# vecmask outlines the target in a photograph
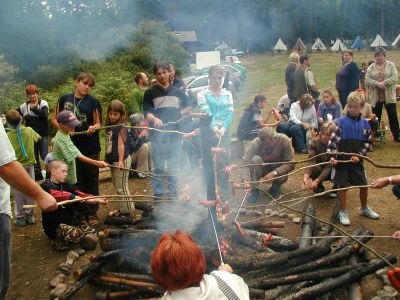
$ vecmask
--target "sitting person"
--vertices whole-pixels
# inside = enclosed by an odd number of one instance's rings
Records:
[[[136,128],[132,128],[129,130],[130,140],[130,152],[132,164],[133,168],[136,167],[138,177],[142,179],[146,178],[148,173],[151,168],[150,149],[150,143],[148,138],[149,134],[147,129]],[[139,113],[135,113],[130,116],[130,122],[131,126],[145,127],[145,120],[143,114]]]
[[[276,129],[278,133],[283,133],[290,137],[292,137],[294,145],[295,150],[299,153],[306,154],[308,153],[307,147],[306,140],[307,131],[317,129],[318,125],[316,111],[314,105],[314,101],[313,97],[309,94],[305,94],[300,97],[300,100],[293,103],[290,108],[289,118],[289,122],[283,122],[279,123]]]
[[[161,299],[163,300],[196,299],[238,299],[245,300],[250,299],[248,287],[241,277],[234,274],[232,268],[226,264],[222,264],[217,271],[213,271],[210,275],[205,274],[206,268],[206,262],[204,254],[198,244],[194,242],[190,235],[182,231],[178,230],[172,234],[166,233],[162,235],[152,254],[151,261],[151,271],[153,277],[159,285],[167,291]]]
[[[258,136],[258,131],[262,128],[268,126],[273,126],[276,124],[268,124],[263,122],[262,117],[262,109],[264,109],[266,105],[266,97],[263,95],[256,95],[253,102],[250,106],[246,108],[240,120],[237,132],[237,135],[240,140],[252,140]]]
[[[289,138],[282,134],[276,133],[271,127],[264,127],[259,132],[259,137],[253,140],[250,144],[243,158],[243,165],[254,164],[253,166],[249,166],[249,169],[251,181],[270,180],[271,186],[269,192],[274,198],[278,193],[282,184],[288,180],[287,176],[274,179],[274,178],[288,173],[294,169],[294,164],[271,165],[263,166],[260,164],[287,161],[292,161],[294,157],[294,151]],[[252,184],[251,193],[249,199],[250,202],[256,202],[259,194],[258,183]]]
[[[340,103],[336,101],[336,99],[333,94],[331,90],[326,90],[322,93],[323,99],[323,103],[320,103],[318,108],[317,111],[318,122],[320,126],[325,123],[334,121],[340,117],[342,108]],[[330,115],[330,117],[327,116]]]
[[[289,119],[289,115],[290,107],[291,103],[289,98],[288,95],[283,95],[278,101],[276,108],[279,112],[282,118],[285,121]]]
[[[56,211],[48,212],[42,212],[42,224],[44,232],[50,239],[54,240],[55,246],[57,250],[67,250],[74,244],[79,243],[86,234],[94,232],[94,229],[84,222],[84,223],[78,218],[76,218],[76,211],[79,211],[82,207],[83,203],[77,202],[66,205],[59,205]],[[65,182],[68,172],[68,166],[64,161],[58,160],[54,160],[49,164],[50,179],[45,180],[41,185],[41,186],[45,191],[53,196],[58,202],[62,201],[88,197],[93,195],[91,195],[81,192],[74,186]],[[96,203],[105,203],[105,199],[99,199],[95,200],[89,200],[85,201],[85,204],[92,205]]]
[[[324,192],[325,190],[323,182],[331,179],[332,166],[329,164],[325,165],[315,166],[305,169],[303,177],[303,189],[311,188],[316,193]],[[331,135],[334,130],[334,125],[331,123],[326,123],[321,126],[320,131],[318,138],[313,139],[309,147],[309,159],[319,154],[327,152],[327,148],[329,140]],[[322,156],[310,161],[310,165],[318,164],[320,163],[329,162],[331,156],[325,155],[327,156]],[[328,195],[333,198],[336,197],[336,193],[333,192]],[[310,178],[312,181],[309,186],[309,182]]]

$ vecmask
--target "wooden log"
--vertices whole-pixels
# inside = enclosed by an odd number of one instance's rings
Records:
[[[300,291],[286,296],[281,300],[299,300],[312,299],[333,290],[359,280],[364,276],[373,273],[387,265],[382,259],[378,259],[366,264],[358,267],[344,274],[334,278],[329,278],[318,284],[308,287],[304,288]],[[393,264],[397,261],[395,256],[390,256],[386,259]]]
[[[122,249],[119,249],[111,251],[107,252],[105,252],[95,255],[97,254],[92,254],[90,257],[90,261],[93,262],[105,260],[110,260],[121,254],[122,254],[123,250]]]
[[[102,251],[106,252],[119,249],[127,249],[125,248],[133,249],[137,247],[145,246],[149,249],[154,249],[155,246],[161,235],[161,233],[154,231],[147,232],[131,233],[118,238],[104,238],[100,239],[100,247]]]
[[[116,226],[121,225],[132,225],[136,224],[138,220],[133,219],[132,217],[122,216],[110,217],[112,216],[107,216],[104,221],[104,224],[107,225],[112,225]]]
[[[225,261],[234,268],[243,269],[255,269],[264,268],[276,265],[280,265],[288,261],[288,257],[284,255],[277,256],[270,253],[264,253],[258,253],[248,257],[229,256],[225,256]]]
[[[58,297],[58,300],[68,300],[72,298],[83,286],[87,283],[90,276],[86,276],[81,279],[78,280],[65,291],[62,295]]]
[[[233,232],[233,236],[236,241],[252,248],[258,251],[266,251],[267,248],[271,248],[274,250],[294,250],[298,248],[298,243],[290,240],[283,237],[278,236],[270,235],[256,231],[247,229],[243,229],[245,236],[242,236],[236,231]]]
[[[280,286],[270,290],[266,290],[265,293],[265,299],[272,300],[280,299],[279,298],[279,297],[285,294],[300,290],[305,286],[308,284],[306,282],[302,282],[300,283],[299,283],[291,285]]]
[[[250,299],[268,299],[265,296],[265,291],[263,290],[251,288],[249,288],[249,291]]]
[[[356,281],[358,282],[354,282],[348,286],[348,299],[351,300],[362,300],[363,298],[360,282],[361,281]],[[348,263],[350,267],[356,268],[357,266],[357,259],[355,255],[353,255],[348,259],[347,263]]]
[[[265,228],[284,228],[285,226],[285,222],[283,221],[264,221],[260,223],[260,227]]]
[[[312,241],[312,239],[308,238],[314,236],[315,232],[316,225],[315,218],[313,218],[308,215],[315,216],[315,208],[314,206],[310,201],[304,209],[304,212],[310,215],[305,214],[303,215],[302,222],[302,226],[301,237],[299,243],[299,248],[304,248],[311,245]]]
[[[95,278],[100,281],[109,282],[120,284],[123,284],[139,290],[144,291],[160,294],[160,296],[164,292],[156,283],[146,282],[123,278],[110,275],[96,275]]]
[[[250,281],[246,281],[249,287],[260,289],[270,289],[279,286],[291,284],[300,282],[313,280],[318,282],[326,278],[338,276],[352,270],[355,266],[343,266],[345,267],[340,267],[325,269],[317,270],[309,272],[297,274],[281,277],[275,277],[264,280],[256,279]]]
[[[335,206],[331,214],[330,221],[331,224],[335,224],[338,218],[339,213],[340,211],[340,207],[338,199],[335,202]],[[329,234],[335,228],[332,225],[328,224],[327,227],[327,233]]]
[[[88,265],[81,269],[76,270],[73,274],[74,278],[78,280],[88,276],[100,270],[103,266],[107,264],[109,262],[106,260],[102,260],[104,261],[100,261],[88,264]]]
[[[95,296],[95,300],[103,300],[122,299],[131,298],[131,297],[136,295],[140,292],[136,289],[129,289],[131,290],[119,291],[100,291],[96,292]]]
[[[278,232],[279,234],[278,228],[274,228],[264,227],[261,226],[261,223],[248,223],[241,225],[241,227],[246,229],[250,229],[264,233],[270,233],[274,235],[279,235]]]
[[[113,276],[117,277],[122,278],[139,281],[146,282],[155,283],[155,281],[152,276],[140,274],[127,273],[115,272],[102,272],[101,274],[108,276]]]
[[[101,231],[99,232],[99,236],[106,238],[108,237],[111,238],[120,237],[126,234],[135,233],[141,233],[141,232],[145,233],[155,231],[153,230],[145,229],[141,229],[129,227],[129,228],[124,229],[118,228],[105,228]]]

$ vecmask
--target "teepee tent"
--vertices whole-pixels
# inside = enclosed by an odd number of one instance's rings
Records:
[[[335,42],[331,48],[331,51],[335,51],[336,52],[348,49],[344,46],[344,44],[340,41],[341,40],[337,38]]]
[[[315,42],[314,43],[311,48],[313,52],[320,51],[326,51],[326,47],[325,46],[321,40],[320,38],[316,38]]]
[[[294,44],[293,50],[299,52],[306,52],[307,50],[307,48],[300,38],[298,38],[295,45]]]
[[[400,48],[400,33],[393,42],[392,45],[393,47]]]
[[[375,39],[371,44],[370,46],[373,47],[387,47],[387,45],[379,34],[377,34]]]
[[[277,53],[281,52],[285,52],[287,51],[287,47],[286,46],[281,39],[282,38],[279,38],[276,44],[273,49],[275,53],[276,51]]]
[[[358,50],[364,49],[365,48],[365,44],[364,43],[360,37],[361,36],[357,36],[351,47],[351,49]]]

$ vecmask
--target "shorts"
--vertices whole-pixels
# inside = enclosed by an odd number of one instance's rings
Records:
[[[335,175],[333,179],[333,183],[339,186],[349,186],[347,185],[354,186],[367,185],[368,183],[366,175],[365,170],[364,168],[360,169],[336,169],[335,171]]]

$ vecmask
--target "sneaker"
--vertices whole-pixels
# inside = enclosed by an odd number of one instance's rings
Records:
[[[137,174],[139,178],[144,179],[148,177],[144,174],[140,172],[137,173]]]
[[[337,193],[336,192],[332,192],[328,194],[328,197],[334,199],[332,198],[337,198]]]
[[[30,215],[26,217],[26,221],[27,225],[34,225],[36,222],[36,220],[34,216],[32,215]]]
[[[24,218],[18,218],[17,220],[16,218],[15,225],[19,227],[23,227],[27,225],[26,219]]]
[[[360,208],[360,215],[365,216],[372,219],[379,219],[379,214],[378,214],[372,210],[372,209],[367,206],[367,207],[364,208]]]
[[[301,151],[300,149],[300,154],[308,154],[308,152],[309,154],[308,149],[302,149]]]
[[[349,226],[350,224],[350,222],[347,211],[340,211],[339,214],[339,220],[342,225]]]

